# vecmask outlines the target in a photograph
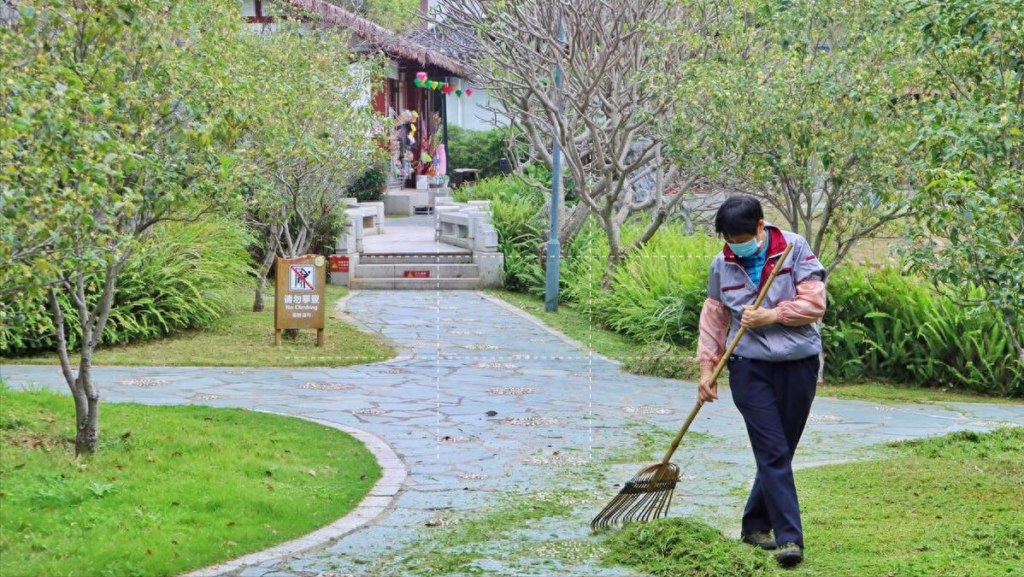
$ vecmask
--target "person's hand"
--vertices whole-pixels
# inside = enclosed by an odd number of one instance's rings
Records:
[[[714,371],[713,367],[702,367],[700,381],[698,389],[698,400],[705,403],[711,403],[718,399],[717,386],[717,380],[712,380],[712,376]]]
[[[776,309],[769,309],[761,308],[755,309],[750,305],[743,305],[744,311],[742,315],[740,323],[743,327],[752,328],[756,328],[776,323],[778,322],[778,315]]]

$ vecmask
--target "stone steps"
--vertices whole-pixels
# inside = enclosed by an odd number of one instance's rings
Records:
[[[421,254],[385,254],[361,255],[358,263],[353,268],[353,273],[349,280],[349,286],[354,289],[415,290],[474,290],[487,288],[479,266],[471,254]]]
[[[375,290],[477,290],[486,288],[482,279],[478,277],[474,278],[356,278],[349,279],[351,289]]]
[[[375,265],[431,264],[439,265],[456,264],[474,264],[473,255],[468,253],[449,254],[441,253],[387,254],[365,254],[360,254],[360,264]]]
[[[477,264],[418,264],[414,263],[392,264],[363,264],[362,259],[355,269],[355,278],[359,279],[380,278],[396,278],[400,279],[421,277],[426,278],[475,278],[480,276]]]

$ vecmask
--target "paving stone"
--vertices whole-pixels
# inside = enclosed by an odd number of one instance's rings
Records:
[[[675,430],[694,403],[694,383],[624,374],[616,365],[572,346],[530,321],[470,291],[408,293],[361,291],[346,302],[347,312],[414,355],[385,363],[336,368],[248,369],[132,367],[95,367],[94,372],[104,399],[158,405],[200,403],[301,415],[357,427],[384,440],[402,459],[385,462],[403,468],[377,484],[353,524],[370,521],[329,546],[288,559],[234,571],[235,577],[299,577],[394,574],[379,567],[380,559],[416,555],[422,543],[445,527],[426,527],[428,519],[450,515],[464,518],[498,507],[502,497],[571,488],[559,473],[621,455],[636,440],[626,423]],[[818,398],[795,462],[797,468],[865,456],[871,446],[886,441],[1024,423],[1024,407],[959,403],[882,405],[868,402]],[[692,430],[714,435],[696,447],[685,439],[675,459],[684,477],[672,505],[672,512],[710,521],[724,531],[738,531],[739,511],[755,470],[744,427],[726,388],[717,403],[704,407]],[[501,542],[487,543],[485,556],[474,567],[494,575],[595,576],[619,577],[630,572],[586,561],[574,566],[548,562],[543,553],[554,548],[552,539],[588,539],[587,523],[597,504],[591,503],[564,517],[541,520]],[[30,384],[67,392],[59,368],[34,366],[4,366],[4,378],[13,388]],[[661,456],[637,455],[628,462],[602,467],[606,480],[593,485],[597,494],[610,498],[637,469]]]

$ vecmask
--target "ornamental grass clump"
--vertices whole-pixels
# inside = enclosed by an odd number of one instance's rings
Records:
[[[130,258],[118,278],[109,319],[101,343],[107,345],[134,343],[169,335],[183,330],[210,326],[229,310],[236,292],[251,282],[251,268],[248,250],[251,238],[242,225],[226,220],[214,219],[185,224],[169,223],[157,226]],[[34,299],[4,304],[0,309],[0,353],[12,356],[55,349],[53,321],[44,297]],[[67,293],[60,292],[58,298],[69,325],[78,324],[78,312]],[[78,350],[78,332],[69,331],[68,337],[69,350]],[[90,283],[98,283],[100,279],[91,279]]]
[[[836,272],[828,282],[829,304],[823,325],[827,375],[842,380],[880,377],[913,385],[969,390],[991,395],[1014,397],[1024,396],[1024,368],[1018,360],[1004,326],[992,313],[964,306],[931,287],[928,282],[913,275],[905,275],[893,267],[870,269],[863,267],[847,267]],[[984,293],[976,288],[972,294],[975,299],[983,299]]]

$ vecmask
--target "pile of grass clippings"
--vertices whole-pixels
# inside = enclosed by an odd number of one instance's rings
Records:
[[[693,520],[678,518],[667,518],[648,523],[633,523],[610,535],[607,541],[608,551],[604,557],[604,563],[629,566],[643,573],[659,577],[759,577],[776,575],[775,563],[767,553],[726,537],[715,528]]]

